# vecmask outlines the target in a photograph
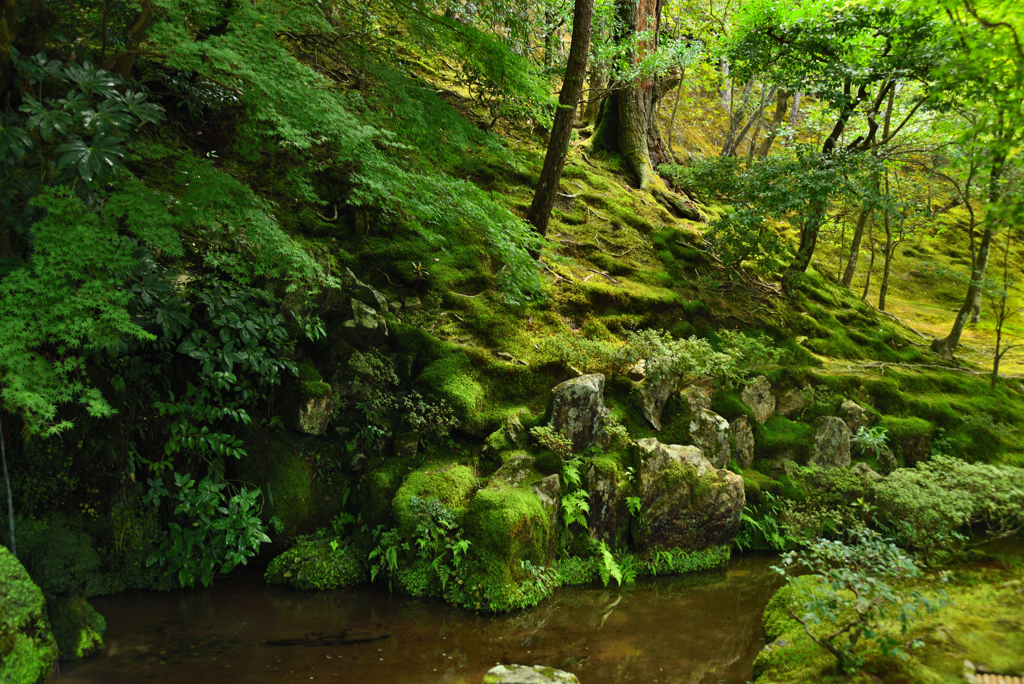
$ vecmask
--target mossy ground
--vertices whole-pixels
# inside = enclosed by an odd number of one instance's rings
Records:
[[[963,681],[965,659],[1001,674],[1024,674],[1024,562],[1018,557],[989,557],[949,569],[949,582],[940,584],[935,573],[923,581],[908,582],[904,589],[916,589],[935,596],[941,587],[951,602],[936,613],[922,616],[903,635],[894,620],[884,624],[884,629],[896,634],[901,642],[919,639],[923,644],[920,648],[907,650],[907,660],[883,656],[878,647],[864,641],[858,649],[867,660],[861,671],[846,677],[834,672],[835,659],[812,642],[798,623],[788,617],[792,592],[785,586],[770,601],[763,617],[767,641],[784,639],[787,646],[773,646],[760,654],[755,663],[756,680],[759,684],[817,682],[894,682],[917,684]]]

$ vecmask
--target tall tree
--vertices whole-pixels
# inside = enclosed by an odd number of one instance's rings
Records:
[[[836,164],[835,157],[858,154],[885,145],[900,132],[927,98],[927,90],[921,90],[918,100],[888,136],[881,135],[879,117],[890,93],[901,81],[926,80],[942,47],[935,37],[934,21],[924,12],[907,11],[893,2],[874,6],[827,1],[809,9],[766,1],[751,3],[743,17],[729,53],[734,75],[750,77],[761,72],[766,82],[785,91],[811,90],[827,102],[833,114],[832,126],[820,149],[820,163],[829,166]],[[820,188],[801,224],[798,249],[782,280],[787,291],[810,264],[826,217],[830,194],[829,188]],[[844,143],[844,135],[859,117],[866,123],[853,140]]]
[[[541,236],[546,235],[551,211],[565,164],[577,104],[580,98],[585,80],[592,25],[594,0],[575,0],[571,44],[564,80],[543,167],[531,207],[527,218]]]

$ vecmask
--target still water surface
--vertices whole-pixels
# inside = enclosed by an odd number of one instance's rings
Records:
[[[726,573],[644,580],[624,589],[564,588],[539,608],[509,616],[478,616],[432,601],[391,595],[374,587],[324,593],[299,593],[265,586],[259,574],[247,570],[219,580],[211,589],[154,594],[137,592],[96,599],[91,603],[108,621],[106,653],[68,665],[49,682],[206,684],[332,682],[369,684],[456,683],[479,684],[485,671],[497,663],[543,664],[571,671],[585,684],[632,682],[675,684],[743,683],[752,678],[752,661],[763,644],[760,615],[780,579],[769,568],[773,558],[750,556],[734,559]],[[268,641],[301,640],[314,633],[314,645],[267,645]],[[383,637],[376,641],[339,645],[343,633],[348,640]]]

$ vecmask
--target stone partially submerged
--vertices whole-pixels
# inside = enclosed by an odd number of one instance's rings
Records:
[[[642,463],[640,470],[640,493],[642,514],[633,529],[634,540],[639,550],[646,552],[679,548],[697,550],[730,543],[738,530],[745,501],[743,478],[727,470],[714,468],[697,447],[661,444],[654,437],[637,441]]]
[[[529,666],[525,665],[511,664],[509,665],[498,665],[489,670],[483,679],[483,684],[579,684],[579,680],[574,674],[541,665]]]

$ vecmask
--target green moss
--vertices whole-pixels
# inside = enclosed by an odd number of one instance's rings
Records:
[[[728,566],[731,555],[731,545],[720,545],[697,551],[677,548],[660,551],[651,555],[643,560],[637,560],[638,570],[637,574],[642,577],[647,576],[680,575],[721,570]]]
[[[794,458],[799,462],[805,462],[810,457],[813,447],[814,428],[809,424],[793,421],[780,416],[775,416],[768,419],[764,424],[755,427],[755,455],[759,458],[771,460],[786,450],[791,450]]]
[[[783,487],[782,483],[775,480],[768,476],[753,469],[746,469],[740,473],[744,483],[746,499],[747,504],[756,504],[761,503],[763,495],[766,492],[777,495],[783,491]]]
[[[470,503],[464,522],[466,537],[471,543],[466,569],[462,582],[452,585],[446,597],[451,602],[473,610],[488,612],[506,612],[535,605],[549,596],[557,584],[553,563],[554,541],[550,515],[544,509],[538,496],[528,488],[510,486],[502,482],[493,482],[486,489],[479,491]]]
[[[61,660],[79,659],[104,648],[103,635],[106,629],[106,620],[83,598],[67,598],[47,597],[47,611]]]
[[[445,506],[455,509],[464,509],[477,485],[477,480],[472,469],[466,466],[453,463],[431,464],[409,474],[395,495],[392,504],[392,512],[404,536],[411,541],[420,518],[409,502],[414,496],[425,500],[436,499]]]
[[[737,394],[723,391],[717,391],[713,396],[711,410],[725,418],[731,422],[742,416],[746,416],[752,426],[756,423],[753,411],[743,403]]]
[[[24,568],[6,547],[0,546],[0,595],[3,599],[0,603],[0,670],[4,682],[15,684],[35,684],[44,680],[50,675],[57,660],[57,646],[46,618],[45,601],[41,591],[32,581]]]
[[[367,582],[367,571],[356,551],[342,540],[318,539],[316,540],[303,540],[271,561],[266,570],[265,579],[270,584],[287,586],[298,590],[332,590]]]
[[[596,583],[600,581],[600,567],[601,561],[595,557],[586,557],[572,556],[557,562],[556,568],[559,584],[566,586],[578,586]]]
[[[314,363],[311,359],[302,359],[296,364],[298,373],[299,380],[305,382],[322,382],[323,378],[316,367]]]

